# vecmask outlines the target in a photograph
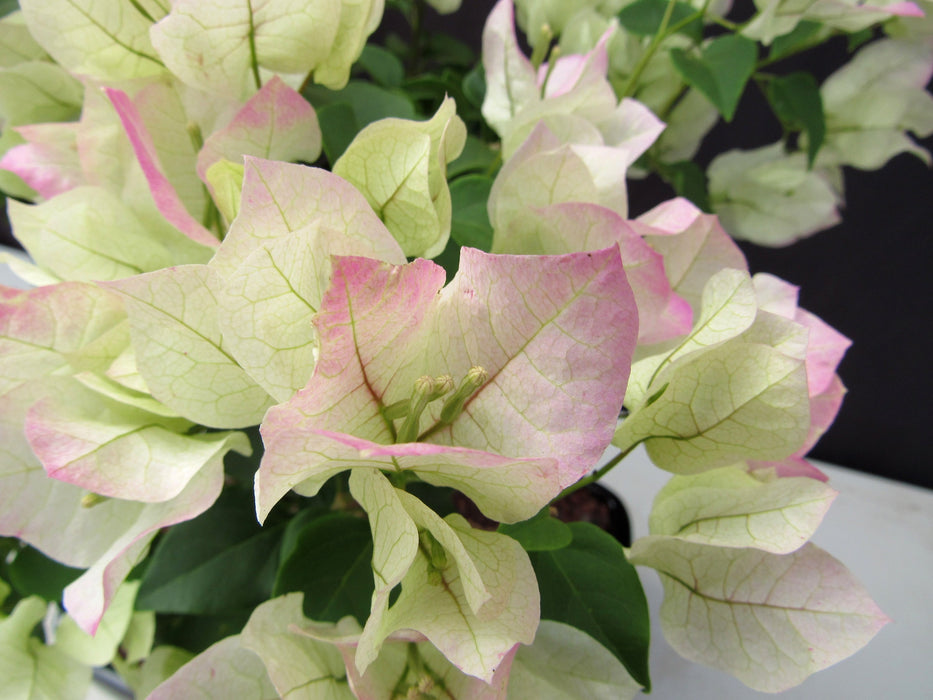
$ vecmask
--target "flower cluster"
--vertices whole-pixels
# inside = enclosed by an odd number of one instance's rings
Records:
[[[808,541],[836,495],[805,455],[834,419],[845,390],[835,371],[849,341],[797,304],[797,289],[771,275],[753,275],[720,221],[681,196],[630,219],[626,177],[690,157],[717,110],[731,118],[728,77],[714,75],[718,92],[696,75],[727,46],[690,35],[704,20],[725,22],[725,4],[667,2],[662,24],[644,29],[653,2],[519,2],[519,16],[535,53],[521,53],[511,0],[499,0],[485,24],[480,71],[457,44],[386,48],[365,43],[382,19],[382,0],[188,1],[20,0],[21,10],[0,19],[0,180],[15,235],[32,261],[7,260],[32,289],[0,288],[0,668],[11,696],[83,697],[92,667],[112,664],[139,696],[242,698],[630,698],[648,687],[648,611],[634,565],[655,568],[665,584],[664,633],[682,655],[733,674],[756,690],[780,691],[863,647],[888,620],[841,564]],[[780,244],[834,220],[836,167],[877,167],[896,151],[916,150],[903,131],[930,131],[929,42],[891,38],[870,45],[821,88],[822,133],[804,119],[799,154],[777,147],[720,157],[709,169],[709,196],[731,233]],[[638,446],[673,476],[653,506],[649,535],[626,548],[592,525],[557,521],[549,506],[605,473]],[[732,40],[785,46],[801,25],[853,32],[916,7],[770,2]],[[873,110],[874,87],[901,110]],[[434,0],[435,10],[452,13],[461,3]],[[598,466],[610,443],[620,456]],[[780,201],[782,228],[768,217]]]

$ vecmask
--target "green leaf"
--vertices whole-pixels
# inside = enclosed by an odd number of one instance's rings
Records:
[[[757,58],[757,44],[753,41],[737,35],[727,35],[711,40],[701,51],[699,57],[692,56],[682,49],[671,49],[670,53],[673,64],[685,81],[705,95],[720,112],[727,121],[731,121],[746,84],[753,73]]]
[[[261,528],[255,520],[252,498],[245,492],[228,491],[207,511],[196,519],[174,526],[156,547],[151,564],[147,570],[137,600],[136,609],[162,612],[199,614],[218,614],[228,611],[253,607],[270,597],[275,567],[278,561],[280,528]]]
[[[503,524],[498,527],[498,531],[518,541],[527,552],[550,551],[564,548],[571,544],[573,537],[571,529],[563,522],[549,515],[547,507],[530,519],[513,524]]]
[[[824,141],[826,130],[825,118],[820,90],[812,74],[805,72],[796,72],[789,75],[776,78],[769,82],[767,89],[768,99],[776,115],[787,129],[794,131],[804,131],[807,136],[808,167],[812,168],[817,154]]]
[[[468,134],[462,153],[447,166],[447,177],[452,180],[466,173],[479,171],[483,172],[487,171],[496,159],[497,155],[487,144],[474,136]]]
[[[817,22],[807,21],[800,21],[792,31],[776,38],[771,46],[768,57],[770,61],[775,61],[797,52],[811,44],[823,25]]]
[[[0,17],[4,17],[15,11],[19,9],[19,4],[18,0],[0,0]]]
[[[873,28],[866,28],[848,35],[847,46],[848,53],[852,53],[864,44],[870,41],[874,38],[874,32]]]
[[[574,539],[566,548],[545,552],[534,552],[530,555],[538,580],[541,597],[541,618],[565,623],[584,631],[612,652],[623,664],[635,680],[650,690],[648,659],[650,628],[647,604],[637,573],[625,557],[622,546],[610,535],[591,524],[579,522],[568,525]]]
[[[678,195],[685,197],[705,212],[710,213],[712,209],[709,199],[708,185],[705,172],[694,161],[680,161],[675,163],[663,164],[659,174],[672,186]]]
[[[316,110],[327,105],[343,102],[348,104],[352,109],[357,121],[358,128],[383,118],[394,117],[405,119],[416,119],[416,112],[413,104],[407,95],[401,92],[389,90],[369,82],[353,80],[349,82],[343,90],[335,91],[314,85],[309,85],[302,90],[302,94],[309,100]]]
[[[404,79],[404,66],[398,57],[393,53],[377,45],[367,44],[364,48],[358,60],[357,65],[366,71],[376,83],[384,87],[391,88],[399,87]]]
[[[48,601],[60,601],[63,589],[83,573],[83,569],[69,567],[47,557],[38,550],[28,546],[17,552],[12,560],[8,563],[6,572],[9,582],[17,592],[23,596],[37,595]]]
[[[241,631],[251,615],[252,610],[238,610],[217,615],[180,615],[176,616],[160,615],[157,636],[158,643],[175,646],[195,654],[199,654],[214,644]]]
[[[486,87],[485,76],[482,64],[478,64],[465,76],[462,82],[462,89],[465,97],[472,105],[478,108],[482,106],[486,91]]]
[[[450,183],[450,191],[453,208],[451,230],[451,236],[462,246],[469,246],[488,252],[492,244],[493,230],[488,218],[487,203],[494,179],[484,175],[466,175]]]
[[[272,595],[277,596],[291,592],[304,592],[304,614],[312,620],[335,622],[350,613],[362,624],[367,620],[370,610],[370,600],[374,587],[371,565],[373,547],[369,527],[366,520],[344,513],[333,513],[314,520],[300,533],[291,555],[281,562]]]
[[[640,36],[654,36],[659,30],[668,5],[668,0],[637,0],[622,9],[618,15],[621,25],[631,33]],[[668,28],[672,27],[694,15],[695,19],[683,25],[677,31],[698,42],[702,39],[703,27],[701,13],[687,2],[676,1],[668,23]]]
[[[458,66],[467,67],[472,65],[476,60],[476,56],[472,48],[467,44],[447,34],[441,33],[429,33],[427,43],[427,53],[431,59],[436,60],[438,64],[445,66]]]
[[[316,111],[322,132],[323,150],[328,162],[332,164],[342,155],[360,129],[353,107],[348,102],[339,102],[323,106]]]

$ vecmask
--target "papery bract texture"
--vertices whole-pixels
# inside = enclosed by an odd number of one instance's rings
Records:
[[[411,692],[443,688],[445,695],[453,700],[506,700],[511,662],[518,644],[501,661],[490,683],[464,673],[455,666],[419,633],[401,632],[394,635],[387,641],[375,662],[361,675],[356,667],[355,657],[360,638],[359,626],[355,619],[348,616],[333,624],[306,622],[293,630],[313,639],[334,645],[342,654],[349,683],[355,696],[361,700],[392,700],[400,691]]]
[[[914,153],[929,165],[931,161],[928,151],[911,140],[905,132],[910,131],[923,139],[933,133],[933,96],[925,89],[933,72],[933,47],[929,42],[886,39],[864,47],[854,58],[825,81],[820,90],[826,117],[826,141],[820,152],[820,164],[849,165],[863,169],[878,169],[899,152]]]
[[[806,478],[786,478],[764,483],[749,475],[742,466],[717,469],[694,476],[676,476],[660,491],[653,504],[649,523],[651,534],[671,536],[693,542],[733,547],[749,547],[780,554],[792,552],[808,541],[838,493],[821,482]]]
[[[632,287],[639,313],[639,345],[658,343],[688,333],[692,325],[692,311],[687,301],[673,293],[667,277],[662,256],[651,248],[624,219],[610,209],[589,203],[563,203],[542,207],[534,207],[512,217],[505,230],[498,229],[494,235],[492,251],[498,253],[533,254],[559,254],[601,249],[616,243],[619,247],[627,277]]]
[[[21,0],[20,5],[31,33],[56,61],[74,73],[111,81],[163,74],[167,71],[150,43],[149,32],[153,19],[140,11],[138,3],[114,3],[89,0]]]
[[[447,97],[431,119],[423,122],[391,118],[377,121],[362,129],[333,166],[333,172],[353,184],[363,195],[398,241],[407,256],[435,257],[443,251],[449,238],[452,212],[450,195],[446,180],[446,165],[457,158],[463,150],[466,136],[465,125],[456,114],[454,100]]]
[[[33,629],[41,622],[47,611],[47,603],[36,595],[19,601],[8,618],[0,619],[0,673],[4,683],[3,693],[12,698],[59,698],[63,700],[81,700],[86,697],[91,678],[91,669],[54,646],[47,646],[32,636]]]
[[[710,165],[708,172],[711,203],[726,229],[735,237],[770,246],[782,246],[838,223],[840,218],[837,208],[841,196],[833,189],[831,177],[817,169],[809,170],[804,152],[786,154],[781,143],[749,151],[731,151],[717,156]]]
[[[367,36],[375,29],[383,10],[383,0],[314,0],[310,2],[295,0],[275,0],[256,5],[244,4],[236,0],[178,0],[172,4],[171,12],[151,29],[152,42],[165,64],[186,84],[208,91],[226,93],[242,99],[260,88],[272,72],[279,75],[296,88],[311,71],[315,71],[316,80],[334,89],[342,88],[348,79],[350,66],[359,55]]]
[[[279,696],[271,682],[262,662],[256,654],[242,646],[240,636],[236,635],[217,642],[183,666],[167,680],[162,683],[148,696],[149,700],[174,700],[181,697],[189,697],[196,691],[199,697],[211,700],[227,700],[231,698],[246,700],[275,700]]]
[[[305,481],[303,491],[313,493],[333,474],[359,464],[390,470],[411,469],[431,483],[461,488],[491,517],[513,521],[529,517],[565,486],[577,480],[594,465],[611,434],[624,389],[637,330],[636,311],[616,247],[608,250],[554,257],[492,256],[464,248],[457,277],[443,290],[444,270],[422,259],[401,268],[359,258],[339,258],[316,322],[320,340],[320,358],[308,386],[287,403],[270,410],[262,426],[266,452],[257,477],[257,506],[261,519],[289,489]],[[483,369],[486,378],[449,423],[442,423],[439,401],[428,405],[416,427],[422,441],[394,445],[396,429],[383,412],[386,407],[409,398],[418,377],[450,375],[456,383],[474,367]]]
[[[227,125],[209,136],[197,156],[197,173],[204,181],[209,166],[223,157],[237,164],[242,161],[242,156],[247,155],[281,161],[297,161],[314,162],[321,153],[321,132],[314,109],[301,95],[276,77],[266,83],[260,91],[246,102]]]
[[[110,284],[124,296],[141,373],[154,396],[186,418],[209,427],[236,428],[258,424],[273,400],[236,362],[224,347],[217,317],[216,289],[221,288],[216,273],[208,266],[191,265],[160,270]]]
[[[262,661],[279,697],[310,700],[351,700],[355,697],[348,686],[342,656],[336,647],[298,633],[296,629],[307,622],[302,612],[302,594],[290,594],[266,602],[256,608],[239,637],[240,646],[254,653]]]
[[[758,691],[779,692],[802,682],[807,676],[852,654],[862,647],[889,621],[847,569],[819,548],[809,543],[792,553],[781,555],[754,549],[718,547],[662,536],[651,536],[634,542],[631,559],[633,563],[658,569],[666,594],[661,610],[662,629],[668,642],[684,657],[728,672]]]
[[[209,267],[216,286],[217,321],[226,349],[243,369],[274,398],[282,402],[307,383],[316,361],[317,336],[312,323],[330,281],[332,255],[360,255],[399,264],[406,259],[397,242],[353,186],[325,170],[246,157],[241,209]]]
[[[412,630],[424,635],[454,664],[464,672],[492,683],[497,670],[516,643],[531,643],[540,612],[537,584],[527,555],[514,539],[473,529],[458,515],[442,519],[409,493],[396,489],[375,469],[355,469],[350,477],[351,492],[369,514],[374,540],[373,570],[376,587],[373,596],[372,611],[361,635],[354,662],[362,674],[375,661],[387,638],[397,631]],[[441,561],[435,559],[436,551],[422,543],[425,533],[446,552]],[[389,607],[389,593],[400,583],[404,593]]]
[[[573,626],[550,620],[542,620],[532,645],[519,647],[512,664],[508,694],[509,700],[576,700],[583,697],[589,700],[630,700],[638,695],[641,688],[614,655],[588,635]]]

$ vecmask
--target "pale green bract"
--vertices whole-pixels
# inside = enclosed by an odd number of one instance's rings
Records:
[[[31,34],[58,63],[75,73],[88,75],[98,79],[116,81],[165,74],[165,68],[152,46],[149,35],[153,17],[148,17],[131,3],[98,2],[94,0],[21,0],[20,5]]]
[[[744,258],[714,217],[677,198],[629,221],[626,179],[633,168],[663,169],[693,155],[718,112],[673,71],[669,50],[695,44],[685,3],[670,4],[677,31],[655,42],[642,25],[653,22],[651,0],[618,17],[627,0],[527,0],[517,3],[534,55],[520,52],[511,0],[498,1],[483,32],[483,70],[419,74],[418,60],[459,63],[464,48],[441,37],[412,42],[411,54],[365,42],[382,18],[384,0],[132,0],[21,0],[22,10],[0,20],[0,189],[11,197],[9,218],[35,265],[17,260],[13,268],[39,290],[0,289],[0,532],[64,564],[87,569],[62,593],[66,617],[36,598],[23,598],[0,623],[0,691],[28,697],[83,698],[90,667],[113,663],[140,696],[339,700],[445,695],[453,700],[632,698],[640,691],[618,649],[562,622],[540,619],[549,591],[517,539],[475,528],[457,513],[442,517],[406,487],[456,489],[501,524],[530,519],[594,468],[610,439],[625,451],[643,442],[656,464],[677,474],[654,502],[650,529],[625,556],[659,571],[667,594],[661,616],[665,634],[681,654],[730,672],[756,689],[781,690],[860,648],[887,620],[838,562],[807,543],[836,494],[803,456],[832,421],[845,390],[835,371],[849,341],[797,305],[797,288],[765,274],[750,278]],[[261,423],[265,452],[253,485],[258,518],[299,523],[327,504],[369,519],[374,586],[368,615],[326,622],[305,619],[301,592],[257,603],[244,629],[195,657],[171,646],[154,649],[156,613],[132,611],[139,581],[126,582],[160,532],[209,510],[225,488],[242,490],[242,465],[223,465],[226,454],[252,452],[244,429]],[[927,155],[904,134],[933,132],[927,44],[887,39],[867,48],[822,87],[827,136],[815,169],[782,146],[720,156],[710,169],[711,200],[732,230],[753,240],[780,245],[836,220],[841,163],[873,168],[900,150]],[[910,2],[878,7],[831,1],[763,0],[760,15],[742,29],[769,42],[805,19],[848,30],[915,11]],[[427,121],[362,117],[422,113],[432,90],[453,75],[463,93],[463,121],[447,96]],[[463,247],[458,272],[448,284],[467,220],[496,254]],[[501,139],[499,156],[484,126],[457,164],[484,92],[481,113]],[[727,10],[728,1],[689,0],[709,20]],[[334,500],[303,502],[344,471]],[[364,106],[354,103],[364,72],[376,83]],[[461,0],[424,0],[439,12],[454,12]],[[287,162],[317,163],[323,151],[334,172]],[[35,628],[42,618],[52,641],[43,645]],[[12,590],[0,580],[0,604]]]
[[[240,698],[244,700],[274,700],[279,697],[260,659],[252,652],[241,646],[240,635],[226,638],[216,643],[184,665],[169,678],[157,686],[148,696],[149,700],[172,700],[198,691],[199,696],[211,700],[226,700],[230,698]]]
[[[9,617],[0,620],[0,675],[4,682],[3,693],[12,698],[58,698],[62,700],[83,700],[91,681],[91,669],[73,658],[55,646],[47,646],[31,635],[33,628],[45,617],[47,604],[38,597],[31,597],[20,600]]]
[[[541,620],[533,645],[519,647],[512,664],[508,693],[508,700],[538,700],[545,697],[551,700],[576,700],[583,697],[589,700],[631,700],[639,694],[641,686],[633,680],[619,660],[590,636],[569,625],[549,620]]]
[[[351,475],[351,492],[369,514],[374,538],[373,570],[376,581],[372,613],[362,633],[354,662],[361,674],[374,662],[384,642],[394,632],[407,629],[421,632],[458,668],[491,684],[496,668],[516,643],[531,643],[537,625],[539,604],[536,581],[526,554],[515,541],[502,535],[474,530],[459,516],[440,517],[407,492],[395,489],[377,470],[357,469]],[[428,531],[449,555],[443,565],[435,561],[430,550],[419,544],[419,532]],[[389,607],[389,592],[401,582],[403,594]]]
[[[435,257],[443,251],[450,235],[451,219],[451,201],[446,179],[446,166],[462,153],[466,135],[465,125],[455,112],[455,102],[448,97],[429,121],[421,122],[398,119],[384,119],[369,125],[360,132],[333,167],[333,172],[356,186],[399,243],[407,256]]]
[[[853,60],[828,78],[821,87],[821,91],[827,124],[826,142],[819,155],[819,163],[827,165],[848,165],[867,170],[880,169],[889,159],[901,152],[912,153],[930,165],[931,160],[928,151],[912,141],[905,132],[911,131],[923,139],[933,133],[933,97],[925,88],[933,71],[933,48],[928,42],[887,39],[862,48]]]
[[[668,642],[684,657],[729,672],[756,690],[775,693],[801,683],[810,674],[843,659],[862,647],[889,621],[856,580],[839,562],[809,542],[793,553],[780,555],[757,549],[710,546],[674,537],[653,535],[634,542],[630,558],[633,563],[658,569],[666,593],[661,610],[662,629]]]
[[[749,474],[742,466],[731,466],[713,470],[694,476],[674,476],[655,498],[649,522],[651,533],[717,546],[750,547],[778,554],[786,554],[797,549],[810,539],[835,497],[836,492],[821,481],[804,478],[785,478],[763,483]]]
[[[835,184],[840,175],[838,168],[808,170],[805,153],[786,154],[782,142],[749,151],[730,151],[716,157],[710,165],[708,172],[711,204],[726,228],[735,237],[766,245],[782,246],[838,223],[840,219],[837,207],[841,198]]]
[[[311,0],[274,0],[253,7],[238,0],[181,0],[173,3],[170,13],[152,28],[151,35],[156,51],[173,73],[186,83],[202,90],[245,98],[260,88],[275,73],[296,88],[310,72],[314,72],[317,81],[337,90],[348,80],[350,66],[362,49],[365,39],[375,28],[382,16],[383,0]]]

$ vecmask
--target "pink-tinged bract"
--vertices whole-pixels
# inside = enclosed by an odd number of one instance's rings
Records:
[[[262,426],[266,452],[256,480],[257,507],[261,520],[287,491],[303,482],[302,493],[314,493],[330,475],[357,465],[390,470],[411,469],[430,482],[462,487],[496,518],[513,521],[530,517],[561,490],[593,468],[612,435],[627,379],[637,333],[637,313],[616,246],[605,250],[559,256],[494,256],[464,248],[458,274],[445,289],[443,269],[423,259],[401,267],[362,258],[336,258],[331,284],[315,322],[320,337],[320,356],[310,383],[287,403],[271,408]],[[442,401],[429,404],[421,417],[418,442],[395,444],[395,428],[384,416],[382,408],[409,398],[418,377],[449,375],[459,383],[472,367],[482,367],[488,378],[466,402],[462,412],[447,425],[439,423]]]

